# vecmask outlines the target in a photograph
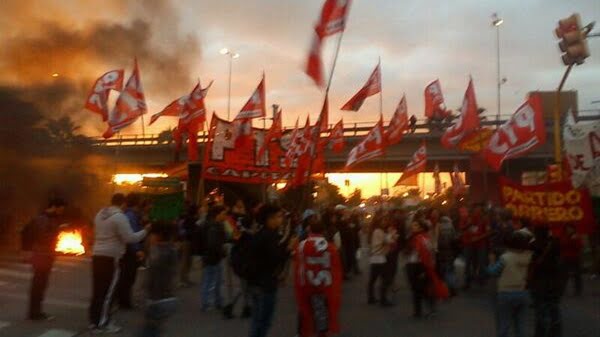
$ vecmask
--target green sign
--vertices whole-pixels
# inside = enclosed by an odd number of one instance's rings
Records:
[[[152,208],[150,212],[150,219],[153,221],[173,221],[179,218],[183,211],[184,205],[184,197],[183,192],[176,192],[178,193],[162,194],[147,194],[146,196],[152,203]]]

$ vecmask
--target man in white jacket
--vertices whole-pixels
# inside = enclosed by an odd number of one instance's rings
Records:
[[[95,218],[93,254],[92,259],[93,294],[89,310],[90,327],[94,332],[115,333],[122,330],[110,322],[110,308],[114,292],[119,276],[119,260],[125,252],[126,244],[139,242],[144,239],[149,231],[149,226],[138,232],[133,232],[129,222],[123,211],[126,206],[126,197],[119,193],[112,196],[111,206],[101,209]]]

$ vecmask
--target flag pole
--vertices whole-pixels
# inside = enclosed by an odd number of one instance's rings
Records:
[[[140,119],[141,119],[142,131],[142,135],[144,139],[145,137],[145,129],[144,114],[141,114]]]
[[[342,40],[345,32],[345,27],[340,33],[338,37],[335,51],[331,69],[328,80],[323,101],[323,106],[327,99],[331,86],[333,77],[336,67]],[[305,188],[305,196],[306,206],[309,207],[310,191],[310,181],[313,173],[314,155],[310,155],[310,161],[308,171],[308,182]],[[313,150],[320,137],[321,130],[318,130],[313,137],[317,139],[313,139]],[[330,125],[327,125],[328,130]]]
[[[379,71],[380,79],[379,77],[380,83],[379,102],[379,106],[380,118],[383,122],[383,92],[382,94],[383,88],[382,82],[381,61],[381,57],[379,57],[378,63]],[[382,171],[380,174],[380,195],[382,195],[383,189],[383,178],[385,175],[386,183],[387,185],[387,174],[385,171],[385,162],[386,158],[384,157],[386,156],[385,151],[385,149],[383,155],[380,160],[380,164]]]

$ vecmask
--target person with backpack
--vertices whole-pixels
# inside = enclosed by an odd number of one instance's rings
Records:
[[[221,262],[226,256],[225,246],[226,238],[224,223],[227,217],[227,209],[221,205],[215,205],[209,209],[204,227],[205,253],[203,257],[203,269],[201,295],[202,311],[208,310],[210,303],[210,298],[214,296],[213,305],[218,309],[222,308],[221,286],[222,284],[222,267]]]
[[[23,248],[27,250],[29,247],[32,251],[31,262],[33,269],[33,276],[31,282],[29,302],[27,318],[34,321],[51,320],[55,318],[43,312],[42,305],[48,285],[49,278],[55,259],[55,249],[59,232],[62,225],[62,217],[66,204],[64,200],[57,198],[49,200],[48,206],[43,212],[33,219],[24,230],[24,237],[25,244]]]
[[[295,253],[295,292],[299,315],[299,336],[304,337],[316,336],[320,337],[338,333],[340,329],[338,315],[341,301],[342,268],[340,256],[335,245],[327,240],[323,234],[325,229],[321,222],[315,222],[309,227],[310,235],[297,246]]]
[[[111,322],[111,312],[110,308],[115,290],[120,274],[119,261],[125,253],[127,244],[140,242],[145,238],[151,227],[150,223],[139,231],[134,232],[124,211],[127,207],[126,196],[118,192],[111,198],[111,206],[101,209],[94,219],[94,236],[95,240],[92,251],[92,297],[89,309],[90,330],[94,333],[116,333],[122,330]]]
[[[276,304],[277,290],[281,273],[285,269],[285,265],[297,243],[297,237],[289,240],[283,240],[278,230],[282,226],[284,219],[283,210],[278,206],[266,204],[259,208],[256,218],[259,228],[251,241],[248,259],[249,264],[248,283],[252,298],[252,318],[250,326],[249,337],[265,337],[270,329]]]

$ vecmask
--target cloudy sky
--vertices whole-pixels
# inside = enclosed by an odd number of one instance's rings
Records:
[[[16,88],[25,99],[37,101],[50,115],[71,114],[89,135],[100,135],[103,129],[98,117],[81,109],[86,93],[91,87],[95,78],[110,69],[123,68],[130,73],[133,57],[138,56],[150,114],[155,113],[175,98],[188,92],[199,77],[205,83],[216,80],[207,99],[207,108],[225,117],[227,108],[227,59],[218,52],[226,46],[240,54],[233,67],[232,115],[236,114],[256,86],[264,69],[267,77],[267,105],[280,104],[284,107],[286,125],[292,125],[297,116],[318,116],[323,94],[302,71],[310,42],[312,27],[318,16],[322,0],[199,0],[173,1],[161,0],[133,1],[5,0],[0,3],[0,44],[0,88]],[[406,92],[410,114],[421,116],[423,109],[423,87],[433,79],[440,78],[447,104],[451,109],[460,106],[469,75],[473,76],[479,105],[496,114],[496,31],[491,25],[491,14],[497,12],[504,20],[501,30],[501,75],[508,80],[502,89],[502,114],[512,113],[530,90],[550,90],[556,87],[564,70],[553,32],[557,20],[574,12],[580,12],[584,23],[600,19],[600,0],[454,0],[354,0],[331,91],[331,123],[343,116],[345,122],[375,121],[378,113],[378,98],[369,99],[358,113],[339,111],[339,107],[361,87],[380,57],[382,61],[384,116],[390,117],[402,94]],[[579,109],[600,109],[600,104],[590,104],[594,100],[600,100],[600,38],[590,40],[591,56],[585,65],[575,68],[565,88],[579,90]],[[156,133],[177,123],[174,119],[166,118],[148,130]],[[325,64],[330,65],[335,38],[328,38],[324,55]],[[140,126],[132,126],[124,133],[140,133]],[[61,75],[57,79],[50,76],[55,72]]]

